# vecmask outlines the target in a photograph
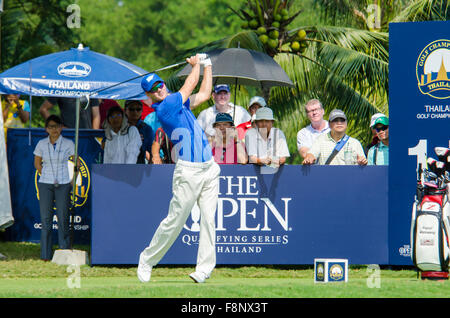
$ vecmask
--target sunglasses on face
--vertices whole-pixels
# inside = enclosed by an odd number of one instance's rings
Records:
[[[127,109],[131,112],[138,112],[142,111],[142,108],[129,108]]]
[[[48,125],[47,128],[50,129],[56,129],[60,128],[60,125]]]
[[[333,123],[342,123],[346,122],[346,120],[342,118],[337,118],[331,121]]]
[[[161,82],[157,82],[151,89],[149,92],[152,93],[154,93],[158,91],[158,89],[162,88],[164,86],[164,82],[162,80]]]
[[[385,125],[381,126],[380,126],[373,128],[377,131],[375,132],[384,131],[387,129],[388,129],[389,126]]]
[[[112,119],[118,118],[121,118],[122,116],[122,114],[121,113],[117,113],[116,114],[112,114],[112,115],[108,117]]]

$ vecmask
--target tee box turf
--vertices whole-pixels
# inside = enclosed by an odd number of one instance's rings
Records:
[[[319,259],[314,259],[314,282],[320,283],[337,282],[348,282],[348,259],[333,259],[321,258]]]

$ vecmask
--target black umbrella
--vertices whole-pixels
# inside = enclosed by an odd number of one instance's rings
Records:
[[[240,48],[220,48],[207,52],[212,62],[212,74],[214,85],[221,84],[253,86],[263,89],[269,88],[273,86],[283,86],[294,87],[293,83],[279,64],[275,62],[273,58],[262,52]],[[183,79],[191,73],[191,65],[186,65],[176,76]],[[236,89],[235,94],[234,101],[236,101]]]

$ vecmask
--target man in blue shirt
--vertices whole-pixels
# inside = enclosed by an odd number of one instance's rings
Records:
[[[178,158],[173,175],[173,196],[171,200],[167,217],[161,222],[148,247],[144,249],[140,255],[137,273],[138,278],[142,283],[150,280],[152,267],[158,263],[168,250],[180,233],[195,203],[199,206],[201,215],[200,228],[200,234],[196,270],[189,275],[196,283],[203,283],[209,277],[216,264],[215,237],[215,213],[218,199],[220,167],[214,162],[211,149],[206,136],[197,121],[191,110],[210,98],[212,87],[212,74],[211,61],[206,54],[198,54],[185,60],[193,67],[191,72],[178,92],[172,93],[167,89],[163,80],[156,74],[152,73],[143,78],[141,84],[147,96],[153,100],[152,105],[165,132],[172,142]],[[198,93],[192,94],[199,80],[200,72],[200,65],[204,66],[203,79]]]

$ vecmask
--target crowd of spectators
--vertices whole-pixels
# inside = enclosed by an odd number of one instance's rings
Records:
[[[246,108],[230,103],[230,87],[225,84],[215,85],[212,94],[214,104],[199,113],[197,120],[207,136],[216,162],[220,164],[243,164],[247,163],[277,167],[286,163],[287,158],[291,156],[283,130],[273,126],[276,122],[272,110],[268,106],[264,98],[260,96],[253,96]],[[84,129],[104,129],[105,133],[102,143],[104,152],[103,163],[121,163],[160,164],[175,163],[180,149],[175,149],[171,140],[164,131],[149,100],[126,100],[123,109],[115,100],[102,100],[92,99],[87,107],[82,107],[80,111],[79,128]],[[313,164],[326,165],[387,165],[389,161],[389,118],[381,113],[373,114],[370,122],[371,140],[364,148],[357,139],[347,135],[348,118],[342,110],[332,109],[326,121],[324,107],[318,99],[310,99],[304,107],[310,123],[297,132],[297,150],[305,165]],[[2,107],[5,136],[7,128],[25,127],[30,118],[30,107],[27,101],[19,99],[19,95],[5,95],[2,101]],[[57,105],[60,109],[61,127],[75,128],[75,98],[47,98],[39,108],[39,112],[45,120],[50,117],[50,109]]]

